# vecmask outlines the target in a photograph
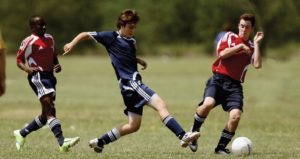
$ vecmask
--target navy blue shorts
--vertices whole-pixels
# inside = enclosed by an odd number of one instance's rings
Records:
[[[220,104],[221,104],[224,111],[229,111],[233,109],[239,109],[243,112],[243,90],[242,86],[240,82],[233,79],[228,76],[217,73],[213,73],[215,74],[207,81],[203,99],[201,103],[198,105],[200,106],[203,104],[205,97],[210,97],[214,98],[216,101],[215,107],[216,106]]]
[[[30,85],[32,89],[38,97],[39,99],[43,96],[48,94],[53,93],[54,101],[55,99],[55,92],[56,88],[55,88],[57,81],[55,77],[52,72],[37,72],[30,75],[28,75],[28,80]]]
[[[141,115],[143,114],[143,106],[147,104],[151,98],[151,97],[156,93],[141,82],[143,81],[139,80],[120,80],[119,83],[120,88],[124,103],[126,107],[124,111],[125,114],[128,115],[128,111]]]

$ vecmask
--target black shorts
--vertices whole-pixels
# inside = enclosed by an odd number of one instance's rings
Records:
[[[214,98],[216,102],[215,106],[221,104],[224,111],[229,111],[233,109],[239,109],[243,112],[243,90],[242,86],[240,82],[233,79],[228,76],[217,73],[213,73],[215,74],[207,81],[203,99],[201,103],[199,105],[200,107],[203,103],[206,97],[210,97]]]
[[[143,114],[143,106],[147,104],[151,98],[151,97],[156,93],[141,82],[143,81],[139,80],[120,80],[119,83],[120,88],[124,103],[126,107],[124,111],[125,114],[128,115],[128,111],[141,115]]]
[[[28,76],[28,81],[32,89],[38,97],[39,99],[43,96],[48,94],[53,93],[53,97],[55,101],[55,92],[56,88],[55,88],[57,81],[55,77],[52,72],[37,72],[29,75]]]

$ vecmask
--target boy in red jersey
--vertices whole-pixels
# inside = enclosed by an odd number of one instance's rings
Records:
[[[59,144],[59,149],[62,153],[68,151],[70,147],[74,146],[79,141],[79,137],[69,138],[64,138],[60,122],[56,117],[55,101],[56,89],[55,87],[57,82],[53,72],[58,73],[62,70],[58,60],[57,55],[55,52],[54,43],[54,39],[50,34],[46,34],[46,23],[43,17],[36,15],[30,17],[29,22],[30,27],[33,33],[25,39],[22,43],[18,51],[17,56],[17,66],[28,74],[28,80],[31,87],[37,96],[42,106],[42,111],[40,115],[36,117],[33,121],[24,128],[20,130],[15,130],[14,135],[16,138],[16,144],[17,150],[21,150],[25,142],[25,137],[32,132],[37,130],[44,126],[47,123],[55,136]]]
[[[253,40],[254,44],[249,40],[250,36],[253,31],[255,23],[255,16],[252,14],[242,14],[238,26],[239,31],[238,35],[228,31],[219,42],[217,48],[217,58],[212,67],[213,76],[207,81],[203,99],[196,111],[194,118],[194,123],[191,132],[200,131],[201,126],[212,109],[216,106],[220,104],[222,105],[224,111],[229,112],[229,119],[222,133],[215,151],[216,154],[228,154],[231,152],[226,147],[234,135],[238,125],[243,109],[243,89],[241,83],[243,83],[245,75],[247,70],[247,66],[251,63],[255,69],[261,68],[262,64],[261,56],[259,48],[260,43],[264,36],[263,32],[257,32]],[[198,146],[197,141],[193,141],[189,146],[193,152],[197,151]]]

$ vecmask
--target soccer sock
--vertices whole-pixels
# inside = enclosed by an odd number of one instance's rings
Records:
[[[104,145],[108,144],[115,141],[121,137],[120,132],[116,129],[118,128],[113,128],[113,129],[104,134],[99,138],[98,139],[98,146],[101,147]]]
[[[217,149],[224,149],[226,147],[233,137],[235,133],[236,132],[230,132],[224,129],[221,135],[218,145],[217,144]]]
[[[202,117],[200,116],[196,113],[195,112],[194,119],[194,124],[192,128],[192,132],[197,131],[199,132],[202,124],[203,124],[206,118],[207,117]]]
[[[61,129],[61,125],[59,120],[56,118],[51,118],[47,120],[47,122],[50,128],[54,135],[57,139],[58,142],[60,146],[62,146],[64,142],[64,138],[63,133]]]
[[[33,121],[24,128],[20,130],[20,134],[24,137],[25,137],[33,131],[35,131],[39,129],[45,125],[46,124],[46,120],[42,120],[41,116],[37,116]]]
[[[167,116],[164,120],[163,118],[163,122],[176,136],[180,139],[182,139],[183,135],[184,137],[185,132],[175,119],[173,117],[169,115],[170,116]]]

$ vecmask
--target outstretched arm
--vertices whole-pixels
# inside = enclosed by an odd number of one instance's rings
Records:
[[[83,33],[78,34],[71,42],[64,45],[64,51],[63,55],[68,54],[80,41],[84,40],[91,39],[90,35],[86,32],[81,32]]]
[[[144,66],[140,69],[145,70],[147,67],[147,62],[139,58],[135,58],[137,59],[137,63],[138,63],[142,66]]]
[[[254,67],[254,68],[258,69],[262,67],[262,60],[260,52],[260,43],[264,36],[264,33],[262,32],[257,32],[254,38],[254,52],[252,58],[252,64]]]

